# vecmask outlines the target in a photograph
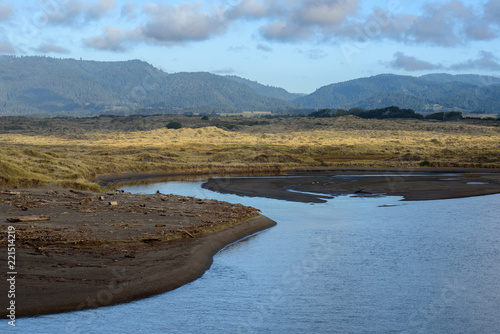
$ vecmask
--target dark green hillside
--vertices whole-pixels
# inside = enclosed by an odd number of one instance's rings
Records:
[[[305,94],[291,93],[282,88],[275,87],[271,86],[263,85],[257,82],[236,76],[227,76],[225,77],[234,81],[241,83],[246,85],[261,95],[269,97],[281,99],[287,101],[291,101],[300,97],[305,96]]]
[[[295,102],[304,106],[314,108],[330,107],[337,108],[343,108],[354,105],[358,102],[368,99],[381,92],[387,93],[406,92],[410,93],[422,89],[425,84],[419,82],[415,82],[414,78],[409,76],[401,76],[386,74],[374,76],[375,77],[364,78],[328,85],[320,88],[310,95],[296,99]],[[438,86],[438,84],[432,84],[430,85]]]
[[[165,112],[177,111],[189,108],[208,108],[231,111],[265,111],[284,110],[298,107],[289,102],[261,95],[245,85],[223,77],[207,73],[184,73],[168,74],[144,62],[136,60],[121,62],[80,61],[71,59],[59,59],[43,57],[22,57],[0,56],[0,115],[19,115],[32,114],[78,116],[98,115],[103,113],[132,114],[138,109]]]
[[[260,95],[256,92],[247,86],[217,75],[203,72],[199,73],[183,73],[171,74],[166,78],[165,93],[168,99],[161,103],[167,108],[213,108],[233,110],[250,110],[254,111],[267,110],[274,110],[292,108],[297,107],[291,103],[281,100]]]
[[[394,105],[419,111],[481,111],[487,113],[500,113],[500,85],[478,85],[471,82],[495,82],[491,77],[471,76],[453,76],[441,75],[427,76],[427,78],[436,78],[437,81],[414,77],[385,74],[367,78],[363,78],[325,86],[306,96],[293,100],[304,107],[319,109],[324,108],[341,108],[345,109],[356,108],[372,109],[385,107],[389,105]],[[453,82],[452,78],[459,78]]]

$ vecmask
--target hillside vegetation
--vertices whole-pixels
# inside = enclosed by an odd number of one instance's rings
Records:
[[[174,117],[160,119],[156,116],[150,120],[145,116],[142,123],[146,130],[140,132],[133,129],[137,119],[125,118],[120,121],[115,129],[105,126],[96,126],[103,118],[72,120],[64,126],[64,119],[32,120],[16,129],[4,130],[0,135],[0,186],[24,187],[55,183],[68,187],[98,189],[97,185],[87,180],[98,175],[127,172],[206,173],[278,171],[287,168],[313,166],[336,167],[380,167],[417,168],[421,166],[469,168],[500,168],[500,129],[498,121],[471,121],[447,122],[411,119],[370,120],[349,116],[329,118],[281,118],[249,120],[242,118],[214,118],[207,121],[196,117]],[[178,121],[184,126],[180,129],[168,129],[164,126],[170,121]],[[70,122],[82,122],[81,132],[75,132],[76,124]],[[131,131],[119,131],[128,127]],[[211,122],[201,127],[202,122]]]
[[[337,109],[349,109],[354,108],[373,109],[394,106],[419,112],[435,112],[456,111],[484,113],[500,113],[500,79],[492,76],[435,74],[418,77],[385,74],[323,86],[310,95],[288,93],[284,88],[268,86],[236,76],[221,76],[205,72],[189,73],[167,73],[139,60],[116,62],[104,62],[34,57],[0,56],[0,116],[13,115],[29,115],[39,117],[84,117],[100,115],[127,115],[182,114],[186,113],[221,114],[249,111],[270,112],[277,114],[307,114],[316,109],[330,108]]]
[[[291,93],[282,88],[263,85],[257,82],[246,79],[236,76],[225,76],[232,80],[246,85],[261,95],[280,99],[288,101],[292,101],[293,100],[306,95],[306,94]]]
[[[203,109],[221,111],[239,111],[243,110],[256,111],[264,110],[273,111],[298,107],[287,101],[261,95],[246,85],[224,77],[208,73],[182,73],[168,74],[144,62],[137,60],[118,62],[79,61],[72,59],[58,59],[42,57],[22,57],[0,56],[0,115],[18,115],[35,114],[47,116],[85,116],[103,114],[132,114],[141,109],[143,113],[178,112],[187,109]]]
[[[367,78],[363,78],[329,85],[322,87],[311,94],[294,100],[297,104],[311,108],[340,108],[345,109],[356,108],[373,109],[396,105],[405,109],[412,109],[418,111],[479,111],[487,113],[500,113],[500,79],[495,77],[481,76],[455,76],[443,74],[439,74],[417,77],[383,74]]]

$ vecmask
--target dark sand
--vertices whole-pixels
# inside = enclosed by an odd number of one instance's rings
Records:
[[[382,195],[403,196],[405,200],[427,200],[446,199],[493,194],[500,193],[500,170],[457,170],[435,169],[420,169],[411,171],[396,169],[392,171],[376,169],[363,169],[347,171],[343,170],[332,171],[318,169],[289,172],[287,176],[265,177],[227,178],[213,178],[203,184],[204,188],[223,193],[228,193],[253,197],[262,197],[300,202],[322,203],[333,196],[340,195],[375,196]],[[314,194],[298,193],[305,192]]]
[[[0,227],[5,233],[9,225],[16,228],[16,317],[85,309],[134,300],[175,289],[201,276],[211,265],[213,256],[226,245],[275,225],[273,221],[259,214],[257,209],[223,202],[171,195],[136,195],[116,193],[100,194],[47,188],[24,190],[3,190],[0,194]],[[42,215],[50,215],[50,221],[12,223],[6,220],[10,217]],[[0,241],[1,267],[7,273],[7,234],[2,232]],[[0,297],[4,318],[9,301],[7,281],[2,279]],[[108,204],[115,201],[119,204],[114,206]]]

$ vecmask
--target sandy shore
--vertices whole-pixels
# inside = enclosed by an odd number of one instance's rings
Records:
[[[210,267],[214,255],[226,245],[275,225],[273,221],[259,214],[258,209],[223,202],[171,195],[135,195],[120,193],[99,194],[59,189],[44,188],[25,190],[1,190],[0,195],[0,223],[2,231],[7,231],[8,226],[14,226],[16,235],[16,276],[15,293],[16,317],[85,309],[134,300],[174,289],[199,277]],[[51,220],[34,222],[8,222],[8,218],[29,216],[37,217],[48,215]],[[7,268],[7,233],[2,233],[0,244],[2,268]],[[4,317],[9,300],[7,296],[8,287],[4,279],[1,286],[0,298]]]
[[[421,169],[413,170],[365,169],[361,168],[357,170],[328,170],[317,168],[315,169],[291,171],[285,176],[268,177],[224,178],[213,178],[203,184],[204,188],[223,193],[228,193],[253,197],[262,197],[301,202],[322,203],[327,199],[337,195],[377,196],[382,195],[403,196],[405,200],[427,200],[446,199],[493,194],[500,193],[500,171],[494,170]]]

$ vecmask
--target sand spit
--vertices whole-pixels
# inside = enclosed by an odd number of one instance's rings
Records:
[[[340,195],[375,196],[382,195],[403,196],[405,200],[427,200],[446,199],[493,194],[500,193],[500,172],[488,170],[470,170],[422,169],[412,170],[362,169],[355,171],[337,171],[314,169],[314,170],[289,172],[287,176],[266,177],[262,178],[256,177],[234,178],[213,178],[203,184],[204,188],[219,192],[255,197],[263,197],[300,202],[322,203],[333,196]]]
[[[257,209],[237,204],[181,196],[160,194],[148,195],[137,195],[115,192],[103,194],[51,188],[22,190],[0,190],[0,223],[2,231],[8,231],[9,226],[15,230],[15,297],[16,317],[78,310],[115,304],[142,298],[174,289],[199,277],[210,267],[214,255],[228,244],[273,226],[275,222],[259,214]],[[2,268],[7,268],[7,233],[3,233],[0,242]],[[2,293],[0,298],[4,316],[10,301],[6,293]],[[10,289],[4,281],[1,290],[5,292]],[[6,219],[21,218],[26,221],[12,222]],[[29,218],[44,217],[49,219],[33,220]]]

